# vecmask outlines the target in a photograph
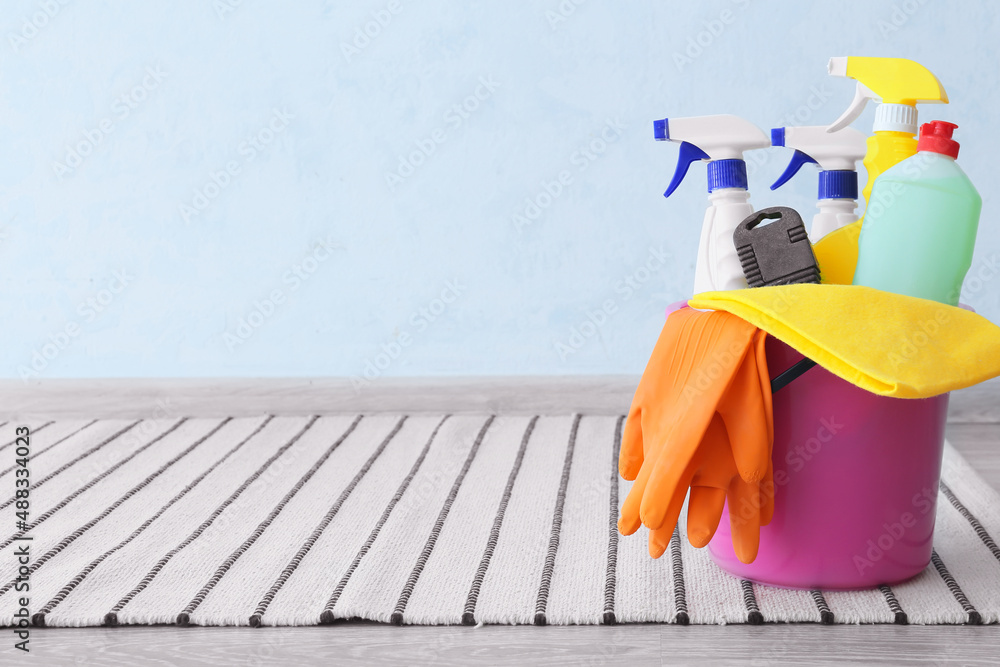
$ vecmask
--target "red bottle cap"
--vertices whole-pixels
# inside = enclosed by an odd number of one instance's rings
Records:
[[[932,121],[921,125],[917,150],[939,153],[957,159],[960,147],[959,143],[951,138],[954,130],[958,127],[956,124],[945,121]]]

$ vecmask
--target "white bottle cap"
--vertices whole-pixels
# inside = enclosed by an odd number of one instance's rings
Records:
[[[918,128],[916,107],[904,104],[882,103],[876,109],[873,131],[889,131],[902,132],[915,135]]]

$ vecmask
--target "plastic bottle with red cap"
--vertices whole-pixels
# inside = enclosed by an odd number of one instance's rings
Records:
[[[866,210],[859,240],[859,256],[853,283],[901,294],[957,305],[964,279],[971,265],[982,203],[980,195],[956,161],[960,144],[951,137],[958,125],[943,121],[932,121],[921,126],[917,153],[883,172],[877,178]]]

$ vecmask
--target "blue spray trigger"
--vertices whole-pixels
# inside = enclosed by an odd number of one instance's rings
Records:
[[[796,150],[791,161],[784,171],[775,183],[770,186],[770,190],[774,190],[783,185],[797,173],[803,165],[809,163],[818,164],[816,160],[801,151]]]
[[[712,159],[707,153],[693,144],[686,142],[681,142],[679,156],[677,164],[672,180],[664,194],[664,197],[669,197],[684,179],[691,163],[695,161]]]

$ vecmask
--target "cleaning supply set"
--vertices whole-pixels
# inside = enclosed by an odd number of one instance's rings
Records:
[[[735,115],[656,120],[654,138],[681,142],[681,154],[667,196],[675,190],[693,160],[709,161],[710,204],[701,233],[694,297],[669,314],[634,397],[623,432],[618,471],[634,483],[622,506],[618,529],[626,536],[646,526],[651,557],[663,555],[687,497],[687,537],[694,547],[708,546],[715,564],[738,577],[793,588],[858,589],[897,582],[918,575],[930,561],[949,392],[1000,375],[1000,328],[957,303],[975,241],[982,200],[956,161],[955,124],[937,121],[923,125],[917,142],[917,102],[948,102],[945,90],[929,70],[907,59],[832,58],[829,73],[858,80],[855,100],[831,127],[776,127],[768,143],[763,132]],[[791,163],[772,188],[778,188],[809,162],[820,168],[818,208],[808,236],[799,213],[784,206],[752,212],[742,152],[765,144],[795,149]],[[906,516],[906,530],[880,558],[867,558],[870,544]],[[871,99],[880,101],[871,139],[847,126]],[[857,159],[868,167],[865,217],[856,220]]]

